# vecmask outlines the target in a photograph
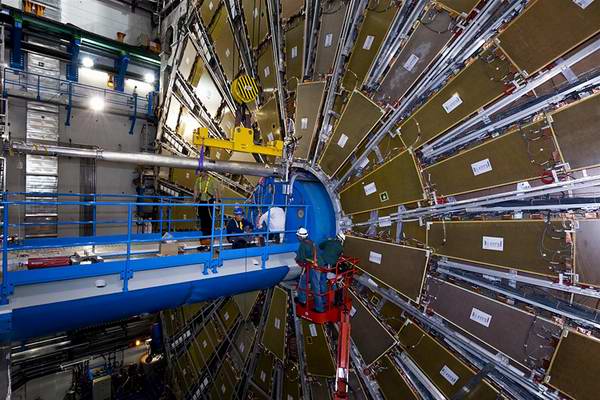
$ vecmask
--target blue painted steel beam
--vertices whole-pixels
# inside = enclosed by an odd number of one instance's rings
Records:
[[[126,53],[122,53],[115,61],[115,66],[116,74],[114,78],[115,90],[118,91],[123,92],[125,87],[125,79],[129,62],[129,57]]]
[[[15,16],[14,24],[11,27],[11,41],[12,45],[10,53],[10,66],[15,69],[22,70],[24,69],[24,55],[22,49],[23,29],[22,16]]]
[[[66,67],[66,77],[68,81],[78,82],[79,58],[81,43],[81,37],[73,37],[70,42],[67,48],[70,58],[70,60]]]

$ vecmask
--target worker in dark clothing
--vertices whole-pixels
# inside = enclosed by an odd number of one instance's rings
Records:
[[[296,262],[300,264],[309,263],[315,266],[322,266],[324,262],[316,246],[313,241],[309,239],[308,231],[302,227],[298,229],[296,234],[299,241],[299,246],[296,252]],[[325,312],[324,302],[324,297],[325,291],[321,291],[320,281],[321,279],[321,273],[311,267],[309,277],[311,289],[313,293],[314,303],[314,310],[317,312]],[[307,298],[307,285],[306,270],[304,267],[299,280],[298,289],[297,301],[302,304],[306,304]]]
[[[324,241],[319,245],[324,262],[326,268],[334,268],[337,262],[343,251],[343,245],[345,238],[345,234],[340,231],[335,238],[331,238]]]
[[[329,270],[329,272],[321,273],[320,281],[319,283],[321,288],[327,288],[327,281],[332,280],[336,278],[335,270],[337,262],[343,251],[343,244],[345,239],[345,235],[341,230],[335,238],[330,238],[320,243],[319,247],[324,261],[325,268]],[[341,302],[341,297],[342,292],[340,290],[336,290],[336,294],[335,298],[337,303]],[[335,288],[339,286],[332,282],[332,287]],[[339,272],[344,272],[340,270]]]
[[[244,248],[249,246],[252,240],[252,232],[254,228],[253,224],[244,217],[244,210],[240,207],[234,207],[234,217],[229,219],[226,226],[226,231],[228,235],[237,235],[235,236],[227,236],[228,241],[233,244],[232,248]]]
[[[194,203],[201,203],[197,208],[197,212],[199,223],[199,227],[202,232],[203,236],[211,236],[212,233],[213,223],[212,207],[208,205],[220,200],[220,185],[215,179],[209,176],[207,172],[202,170],[196,179],[194,185]]]

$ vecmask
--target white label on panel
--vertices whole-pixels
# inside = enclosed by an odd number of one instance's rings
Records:
[[[356,314],[357,310],[352,306],[350,312],[350,317],[352,317]]]
[[[488,250],[499,251],[503,251],[503,238],[501,237],[497,237],[483,236],[482,241],[482,248]]]
[[[294,397],[292,395],[288,394],[287,396],[287,400],[294,400]]]
[[[376,192],[377,190],[375,183],[375,181],[364,186],[363,188],[366,196],[368,196]]]
[[[523,191],[531,188],[531,185],[526,181],[522,182],[517,183],[517,191]]]
[[[212,1],[210,2],[209,2],[208,6],[209,10],[213,11],[212,10],[214,6]]]
[[[363,47],[361,47],[365,50],[370,50],[374,40],[374,36],[368,35],[367,36],[363,44]]]
[[[490,160],[486,158],[486,159],[476,162],[471,164],[472,171],[475,176],[481,175],[481,174],[492,171],[492,168]]]
[[[368,157],[366,157],[359,163],[359,167],[361,168],[365,168],[368,165],[370,161]]]
[[[447,113],[451,112],[463,103],[463,102],[458,93],[456,93],[453,95],[442,105],[444,109]]]
[[[594,0],[573,0],[575,3],[583,9],[587,8]]]
[[[317,335],[317,330],[315,324],[310,324],[309,327],[310,332],[311,336],[316,337]]]
[[[227,311],[224,315],[224,318],[226,322],[229,318],[229,315]]]
[[[373,263],[380,264],[381,264],[382,260],[382,254],[372,251],[370,251],[369,256],[369,261]]]
[[[291,57],[292,59],[296,58],[298,53],[298,49],[297,46],[293,46],[295,47],[292,47],[291,52]]]
[[[265,78],[269,76],[270,74],[270,67],[268,66],[266,66],[263,71],[264,76]]]
[[[254,9],[254,13],[252,14],[254,14],[254,18],[257,18],[259,14],[258,8],[255,7]]]
[[[333,38],[333,34],[331,33],[327,33],[325,36],[324,47],[331,47]]]
[[[221,386],[221,390],[224,395],[226,392],[226,387],[224,384]]]
[[[207,342],[205,339],[202,344],[204,349],[205,348],[207,347]]]
[[[403,68],[407,70],[408,72],[412,72],[412,71],[419,60],[419,56],[418,58],[415,54],[411,54],[410,56],[403,65]]]
[[[230,50],[228,47],[225,52],[226,57],[229,58],[229,57],[231,53],[230,54]]]
[[[281,324],[281,320],[279,318],[275,318],[274,323],[274,325],[276,329],[280,329]]]
[[[220,159],[221,157],[221,152],[219,151],[217,151],[215,155],[217,159]]]
[[[273,142],[274,140],[274,136],[272,132],[269,132],[267,136],[269,142]]]
[[[240,347],[240,352],[243,353],[245,348],[245,344],[244,343],[240,343],[239,349]]]
[[[382,217],[379,217],[379,226],[382,227],[388,227],[392,225],[391,218],[390,216],[386,216]]]
[[[492,317],[491,315],[484,312],[476,308],[472,308],[470,319],[486,327],[489,327]]]
[[[454,385],[459,379],[458,375],[455,374],[450,368],[445,365],[444,366],[440,371],[440,375],[441,375],[452,385]]]
[[[260,376],[261,381],[265,382],[266,378],[266,373],[263,371],[261,371]]]
[[[308,118],[306,117],[302,118],[301,119],[301,129],[305,129],[304,130],[308,128]]]
[[[338,146],[342,148],[344,148],[348,140],[348,136],[342,133],[337,143]]]

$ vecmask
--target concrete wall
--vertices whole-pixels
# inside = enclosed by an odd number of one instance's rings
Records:
[[[131,152],[140,152],[141,134],[144,121],[138,120],[134,135],[128,135],[130,124],[128,117],[93,112],[86,109],[73,109],[70,127],[64,125],[66,111],[62,107],[60,115],[59,141],[66,144],[98,146],[108,150]],[[135,188],[132,182],[135,177],[135,166],[98,161],[96,165],[96,192],[100,194],[135,194]],[[79,159],[60,157],[59,162],[59,193],[80,193],[81,170]],[[26,127],[26,101],[18,98],[9,98],[9,115],[11,138],[24,140]],[[25,156],[14,155],[7,158],[7,191],[25,191]],[[126,207],[114,207],[98,210],[98,220],[127,219]],[[79,221],[79,207],[64,207],[59,211],[60,221]],[[58,231],[61,236],[77,235],[79,230],[78,226],[64,226]],[[100,228],[97,233],[124,233],[125,225]],[[11,222],[23,221],[23,212],[15,212],[11,210]],[[154,130],[153,126],[148,128]]]

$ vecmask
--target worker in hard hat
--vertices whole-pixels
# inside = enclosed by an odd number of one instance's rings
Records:
[[[195,181],[193,194],[194,198],[194,202],[200,204],[197,208],[197,212],[199,227],[202,232],[203,236],[212,236],[213,220],[213,207],[208,205],[220,200],[221,196],[220,183],[209,175],[204,169],[198,176]]]
[[[310,238],[306,228],[302,227],[297,230],[296,235],[299,241],[299,246],[296,252],[296,261],[303,269],[299,279],[298,290],[296,301],[304,305],[306,304],[307,296],[307,287],[306,268],[303,267],[307,263],[313,266],[323,266],[323,260],[315,244]],[[309,277],[311,289],[313,293],[314,303],[314,310],[317,312],[324,312],[324,292],[321,293],[320,286],[320,272],[315,269],[311,268]]]
[[[321,274],[319,283],[322,290],[327,290],[327,280],[332,280],[336,278],[336,264],[343,252],[343,245],[346,237],[344,232],[340,230],[337,234],[335,238],[329,238],[320,243],[319,247],[324,261],[324,268],[330,271]],[[339,302],[339,294],[339,290],[336,290],[336,302]],[[332,289],[339,289],[339,285],[332,283]]]
[[[241,248],[248,247],[252,241],[253,237],[251,233],[254,227],[252,223],[245,218],[243,207],[236,206],[234,209],[234,217],[229,219],[226,226],[227,235],[236,235],[234,236],[228,236],[227,240],[231,243],[233,248]]]
[[[259,213],[257,220],[257,228],[266,231],[268,230],[269,234],[268,240],[274,240],[275,243],[283,243],[286,217],[284,209],[280,207],[271,207],[264,213]],[[264,245],[264,238],[260,237],[261,245]]]

